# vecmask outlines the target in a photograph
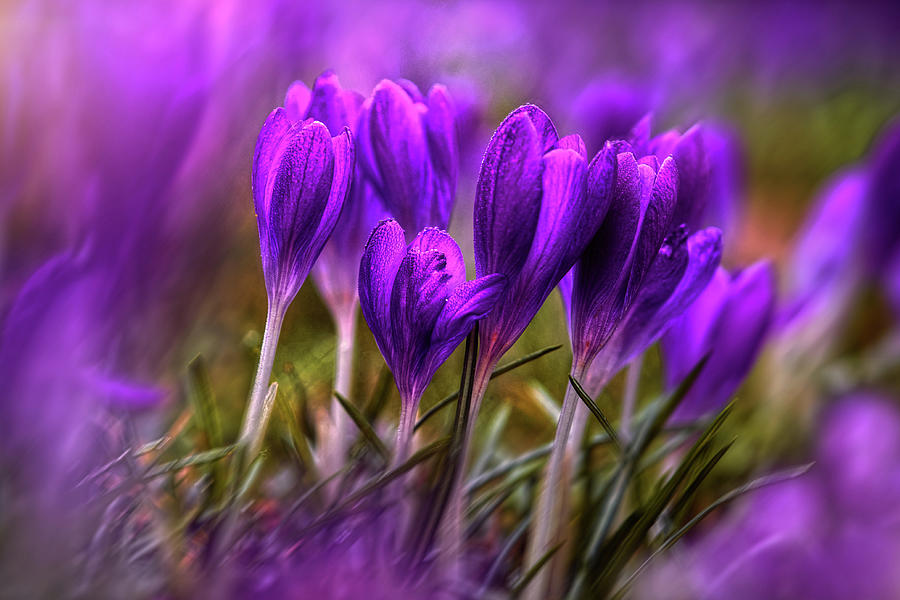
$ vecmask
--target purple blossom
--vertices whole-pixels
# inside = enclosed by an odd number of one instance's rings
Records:
[[[656,106],[655,94],[646,86],[622,78],[602,77],[590,82],[573,100],[567,95],[564,100],[572,103],[571,112],[574,129],[582,132],[589,146],[598,147],[608,140],[625,139],[639,121]]]
[[[865,171],[857,169],[837,175],[828,182],[797,237],[787,267],[787,297],[778,309],[777,324],[782,350],[804,356],[804,363],[811,364],[812,355],[826,353],[843,324],[843,320],[864,277],[865,228],[866,202],[870,182]]]
[[[879,138],[869,160],[871,183],[866,216],[867,228],[865,239],[868,253],[866,267],[876,275],[880,275],[893,255],[900,250],[900,180],[897,176],[897,166],[900,162],[900,120],[886,128]]]
[[[436,228],[425,228],[407,246],[403,230],[395,219],[381,221],[372,233],[364,251],[359,270],[359,296],[363,314],[373,333],[378,346],[393,374],[401,395],[401,425],[398,443],[406,443],[404,436],[410,433],[421,395],[438,368],[468,334],[476,322],[492,309],[504,290],[505,278],[500,274],[493,274],[466,281],[465,264],[461,251],[451,236]]]
[[[270,302],[284,309],[293,299],[309,272],[336,224],[349,189],[354,163],[354,153],[349,130],[345,129],[333,138],[323,123],[309,119],[293,122],[285,108],[277,108],[269,115],[259,135],[253,160],[252,181],[254,205],[256,211],[265,281]]]
[[[703,370],[673,415],[674,420],[689,420],[721,408],[735,391],[751,368],[760,350],[773,315],[775,290],[773,269],[768,262],[761,262],[732,275],[720,267],[707,287],[683,315],[672,322],[662,340],[667,388],[674,389],[700,360],[709,352],[710,357]]]
[[[494,134],[485,153],[477,188],[474,214],[476,271],[480,276],[499,272],[507,278],[508,285],[496,309],[485,318],[480,331],[480,365],[489,371],[522,333],[552,290],[577,259],[603,220],[611,200],[616,171],[615,153],[608,144],[588,165],[582,140],[576,134],[559,139],[550,118],[536,106],[525,105],[510,113]]]
[[[607,217],[574,267],[570,314],[574,366],[578,372],[590,364],[609,340],[619,322],[634,300],[670,229],[678,184],[678,168],[671,156],[660,164],[653,155],[638,161],[633,152],[627,151],[617,155],[618,170],[612,202]]]
[[[360,116],[358,138],[360,163],[368,179],[390,213],[408,231],[419,231],[429,226],[444,228],[448,225],[456,187],[458,167],[458,147],[454,105],[445,87],[435,84],[424,97],[412,82],[383,80],[375,88],[371,97],[364,102]]]

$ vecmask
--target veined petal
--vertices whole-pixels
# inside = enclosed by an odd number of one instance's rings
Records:
[[[274,159],[288,134],[291,129],[291,122],[283,108],[276,108],[268,116],[259,134],[254,153],[251,185],[257,217],[264,220],[269,211],[268,198],[266,194],[267,184],[269,176],[274,167]]]
[[[310,259],[309,253],[317,255],[321,248],[313,248],[315,235],[309,235],[309,231],[317,231],[330,199],[335,159],[331,137],[323,123],[314,122],[302,125],[293,134],[283,153],[277,157],[278,164],[274,173],[267,181],[266,195],[271,198],[267,224],[270,258],[277,261],[266,269],[266,259],[263,263],[270,294],[275,293],[280,299],[290,301],[305,278],[315,256]]]
[[[425,122],[432,169],[434,177],[432,202],[430,222],[445,227],[449,221],[458,175],[459,156],[456,126],[456,110],[448,92],[443,85],[435,85],[429,91],[427,102],[428,108],[425,117]]]
[[[406,227],[414,231],[433,224],[425,222],[430,207],[423,205],[423,197],[426,192],[430,168],[425,128],[421,114],[407,92],[394,82],[384,80],[374,89],[369,120],[369,134],[371,138],[371,147],[378,174],[377,180],[381,187],[379,191],[389,211]]]
[[[700,294],[712,278],[720,262],[722,249],[721,232],[713,227],[695,233],[684,242],[674,241],[663,246],[648,275],[648,284],[635,301],[616,334],[621,340],[614,370],[618,370],[655,342],[673,320],[684,312]]]
[[[446,232],[435,227],[428,227],[423,230],[414,238],[408,247],[423,253],[433,249],[442,253],[446,258],[446,271],[449,276],[448,285],[456,287],[466,281],[465,264],[461,250],[453,238]]]
[[[389,363],[393,360],[394,349],[390,315],[391,297],[398,268],[406,253],[404,231],[394,219],[381,221],[372,232],[364,249],[360,265],[358,290],[362,313],[372,332],[380,350]]]
[[[580,155],[586,160],[587,158],[587,151],[585,143],[579,134],[571,134],[559,139],[556,146],[556,148],[573,150]]]
[[[493,274],[466,282],[455,288],[449,297],[435,325],[432,341],[433,348],[429,361],[432,373],[442,364],[469,333],[476,322],[491,311],[501,297],[506,283],[506,278],[499,274]]]
[[[485,152],[477,186],[474,213],[474,235],[476,270],[479,276],[499,272],[513,278],[527,259],[540,209],[542,157],[542,140],[526,110],[519,109],[509,115],[494,133]]]
[[[325,124],[331,133],[335,135],[345,127],[350,125],[355,114],[352,110],[352,104],[347,102],[353,98],[345,93],[336,74],[332,70],[328,70],[319,75],[314,84],[306,116],[313,118]]]

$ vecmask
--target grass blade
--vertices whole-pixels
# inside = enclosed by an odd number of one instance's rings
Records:
[[[622,451],[622,445],[615,431],[598,406],[575,378],[570,375],[569,379],[572,386],[578,396],[585,404],[591,412],[598,420],[617,450]]]
[[[538,573],[559,549],[563,546],[564,542],[561,542],[548,550],[513,586],[510,593],[511,598],[515,598],[519,596]]]
[[[365,439],[379,455],[383,460],[385,464],[389,464],[390,460],[390,452],[378,436],[369,422],[365,417],[358,409],[339,393],[335,392],[334,394],[340,404],[349,415],[360,431]]]

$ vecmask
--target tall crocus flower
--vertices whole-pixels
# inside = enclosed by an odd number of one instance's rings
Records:
[[[345,397],[351,397],[352,370],[357,301],[358,259],[373,228],[386,214],[380,201],[364,177],[358,161],[353,172],[352,185],[340,216],[311,273],[321,296],[332,315],[336,327],[337,343],[334,390]],[[334,136],[348,127],[354,133],[357,129],[360,111],[364,98],[360,93],[343,89],[336,74],[327,70],[317,78],[311,90],[298,80],[289,88],[285,101],[285,109],[289,118],[295,122],[311,118],[322,122]],[[344,459],[349,441],[349,422],[345,411],[335,399],[330,407],[333,429],[325,437],[330,447],[323,457],[327,471],[336,470]]]
[[[322,122],[310,120],[292,121],[283,107],[278,107],[270,114],[263,126],[257,141],[252,168],[252,189],[259,233],[263,271],[268,298],[268,311],[259,365],[241,433],[241,441],[252,448],[260,442],[263,428],[263,401],[269,383],[277,342],[285,312],[302,285],[336,224],[349,189],[354,165],[354,152],[348,128],[333,137]]]
[[[507,277],[508,285],[497,308],[486,317],[480,328],[480,341],[472,415],[476,413],[490,374],[497,362],[521,335],[549,294],[575,262],[602,222],[609,206],[615,179],[616,168],[615,153],[608,144],[588,163],[581,137],[573,135],[560,139],[549,117],[537,106],[525,105],[510,113],[494,134],[486,150],[477,187],[474,214],[476,271],[481,276],[497,272]]]
[[[465,265],[461,251],[451,236],[436,228],[425,228],[407,246],[402,228],[394,219],[381,221],[372,233],[365,247],[359,270],[359,294],[362,312],[374,335],[377,344],[393,374],[401,396],[401,413],[397,436],[396,458],[401,459],[406,455],[421,396],[438,368],[468,334],[476,322],[493,308],[505,286],[505,278],[497,273],[466,281]]]
[[[682,283],[683,276],[688,270],[690,253],[685,235],[680,230],[667,240],[676,206],[679,172],[674,159],[670,156],[661,162],[654,156],[637,158],[628,143],[621,142],[616,145],[622,151],[616,157],[617,173],[611,205],[604,221],[573,269],[571,299],[569,311],[573,352],[572,377],[582,381],[597,357],[607,347],[617,328],[633,306],[640,306],[639,299],[667,300]],[[529,544],[529,562],[537,561],[553,542],[552,535],[559,521],[560,485],[564,485],[568,440],[574,424],[575,439],[579,439],[586,420],[586,414],[578,415],[580,403],[573,389],[569,388],[564,399],[538,505],[539,517],[536,521]],[[546,578],[538,578],[529,591],[535,598],[545,593]]]
[[[724,405],[750,370],[761,348],[773,314],[775,293],[773,272],[769,262],[761,262],[733,275],[720,267],[710,283],[686,312],[672,322],[662,339],[667,387],[674,389],[703,357],[709,352],[708,362],[673,415],[674,420],[689,420],[703,415]]]
[[[454,106],[445,87],[434,85],[424,97],[412,82],[383,80],[375,88],[372,95],[363,105],[358,134],[360,163],[370,183],[390,213],[407,231],[416,232],[430,226],[444,228],[448,225],[456,187],[458,167],[458,147]]]

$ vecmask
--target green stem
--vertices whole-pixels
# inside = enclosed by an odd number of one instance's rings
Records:
[[[356,304],[344,315],[335,317],[337,342],[335,372],[334,390],[345,398],[351,399],[353,355],[356,325]],[[350,436],[351,426],[349,416],[337,400],[333,397],[331,407],[331,418],[334,428],[331,434],[328,462],[331,471],[339,469],[344,462],[351,442]]]
[[[639,386],[644,354],[640,354],[630,365],[627,372],[620,425],[620,429],[619,434],[624,444],[630,443],[631,435],[631,424],[636,404],[636,400]]]
[[[265,432],[265,398],[268,389],[279,337],[283,321],[285,308],[270,302],[269,305],[258,367],[250,398],[244,416],[239,440],[239,444],[251,449],[259,448]],[[248,463],[253,460],[254,456],[247,456]]]
[[[405,399],[401,401],[401,408],[394,453],[394,465],[398,466],[407,460],[409,456],[412,438],[418,410],[419,398],[415,398],[409,401]]]
[[[567,521],[565,517],[566,507],[562,506],[567,496],[566,492],[569,482],[567,463],[571,463],[571,456],[568,451],[569,438],[577,408],[581,402],[572,386],[568,386],[563,402],[552,448],[539,494],[535,517],[532,522],[532,529],[526,553],[526,567],[532,567],[558,542]],[[524,599],[539,600],[546,597],[548,582],[548,570],[544,569],[535,576],[526,588]],[[582,375],[582,369],[575,367],[572,376],[579,381]]]

